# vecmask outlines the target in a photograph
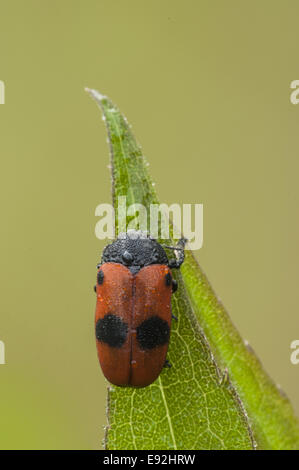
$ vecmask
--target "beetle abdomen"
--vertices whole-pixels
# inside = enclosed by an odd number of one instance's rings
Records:
[[[129,269],[121,264],[108,262],[103,264],[99,269],[97,290],[96,325],[96,340],[99,360],[105,377],[114,385],[143,387],[151,384],[159,375],[165,363],[169,340],[171,321],[171,270],[165,265],[150,265],[142,268],[134,276]]]

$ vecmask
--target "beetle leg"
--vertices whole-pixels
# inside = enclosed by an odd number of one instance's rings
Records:
[[[172,291],[173,293],[177,291],[178,287],[178,284],[176,280],[172,279]]]
[[[96,286],[95,284],[93,288],[95,293],[96,293]]]
[[[165,247],[171,249],[172,249],[177,252],[177,258],[169,260],[169,267],[172,268],[179,268],[182,264],[184,261],[185,254],[184,253],[184,248],[187,241],[187,239],[183,238],[181,238],[175,247]]]
[[[178,321],[178,318],[174,315],[172,313],[172,318],[177,321]]]
[[[166,359],[163,367],[171,368],[172,366],[168,360]]]

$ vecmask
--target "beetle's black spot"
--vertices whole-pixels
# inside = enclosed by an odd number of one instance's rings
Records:
[[[98,341],[108,344],[110,347],[121,348],[126,340],[128,329],[128,325],[119,317],[115,315],[111,314],[107,314],[103,319],[99,319],[96,324],[96,337]]]
[[[153,316],[146,320],[137,327],[137,340],[140,346],[143,350],[156,348],[156,346],[160,346],[168,343],[170,334],[170,330],[169,326],[167,322],[161,318],[157,316]]]
[[[104,279],[104,274],[102,270],[99,270],[97,276],[97,280],[99,285],[101,285],[103,283]]]
[[[166,286],[170,286],[171,285],[172,277],[169,271],[165,276],[165,282]]]

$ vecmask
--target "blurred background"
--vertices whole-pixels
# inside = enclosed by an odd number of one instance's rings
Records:
[[[298,367],[290,363],[290,342],[299,338],[298,293],[298,237],[299,107],[290,103],[290,82],[299,78],[298,43],[298,2],[265,0],[190,1],[98,0],[0,0],[0,78],[5,84],[5,105],[0,105],[1,203],[1,264],[0,339],[5,343],[6,365],[0,365],[0,448],[100,449],[105,422],[106,385],[97,362],[94,340],[93,321],[95,302],[93,290],[96,268],[104,244],[95,238],[95,206],[111,200],[106,133],[99,111],[84,90],[85,86],[92,87],[109,96],[126,114],[147,157],[161,202],[204,203],[204,246],[196,255],[243,337],[249,341],[273,379],[283,387],[299,415]]]

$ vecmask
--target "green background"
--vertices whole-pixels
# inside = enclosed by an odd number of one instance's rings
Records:
[[[298,43],[298,23],[299,5],[297,1],[204,1],[26,0],[0,0],[0,78],[6,85],[6,104],[0,106],[1,204],[1,259],[0,340],[5,341],[7,365],[0,365],[0,448],[101,448],[105,418],[106,385],[97,362],[93,333],[95,267],[104,244],[95,238],[95,207],[102,202],[110,202],[111,192],[105,129],[96,106],[84,92],[84,86],[93,87],[110,96],[126,114],[151,164],[150,168],[161,202],[204,203],[204,247],[197,253],[200,262],[243,337],[249,341],[272,377],[284,388],[299,414],[298,367],[290,363],[290,342],[299,337],[298,298],[298,169],[298,137],[299,107],[290,104],[290,82],[299,78]]]

